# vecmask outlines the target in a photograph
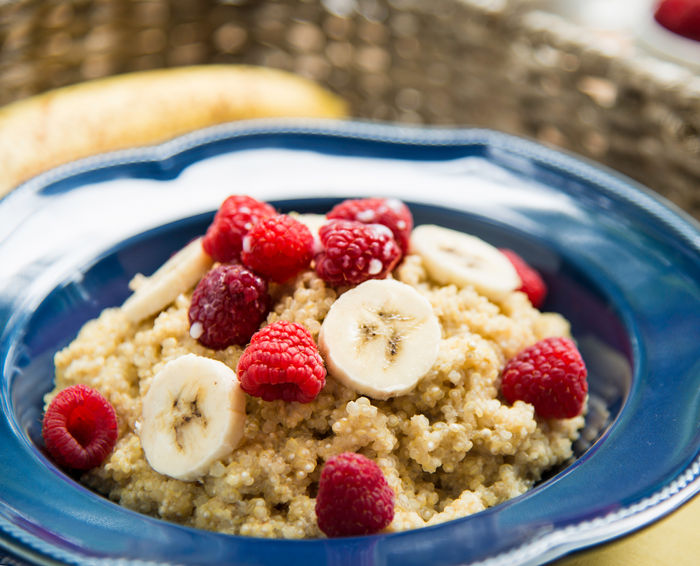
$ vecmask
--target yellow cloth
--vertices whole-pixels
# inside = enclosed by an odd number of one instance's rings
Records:
[[[650,526],[625,537],[591,549],[577,553],[552,563],[551,566],[697,566],[700,562],[700,497],[696,497],[675,512]]]

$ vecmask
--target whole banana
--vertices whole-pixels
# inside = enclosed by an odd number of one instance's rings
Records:
[[[0,197],[20,183],[52,167],[94,154],[158,143],[196,129],[234,120],[277,117],[342,118],[347,115],[346,105],[341,99],[308,80],[283,71],[259,67],[238,65],[203,65],[136,72],[95,80],[57,89],[7,105],[0,110]]]

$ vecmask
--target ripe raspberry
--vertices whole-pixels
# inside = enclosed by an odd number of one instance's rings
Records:
[[[249,344],[241,356],[237,368],[237,373],[242,389],[247,393],[267,401],[281,399],[287,402],[307,403],[314,400],[325,384],[326,371],[316,345],[309,331],[299,323],[280,320],[265,327],[253,335]]]
[[[670,31],[687,38],[700,41],[700,0],[664,0],[657,6],[654,17],[658,23]]]
[[[308,227],[288,215],[278,215],[261,220],[255,225],[243,239],[243,246],[241,257],[243,264],[260,274],[276,282],[283,282],[295,276],[302,270],[309,266],[312,258],[314,239]]]
[[[81,384],[69,387],[59,392],[49,405],[43,418],[42,433],[47,450],[59,466],[79,470],[88,470],[101,464],[114,448],[118,435],[116,412],[110,403],[97,391],[87,386]]]
[[[547,287],[540,274],[515,252],[509,249],[499,249],[506,256],[513,266],[521,280],[522,284],[519,290],[525,293],[528,297],[532,305],[536,308],[540,308],[543,303],[547,293]]]
[[[346,452],[330,458],[322,468],[315,508],[319,529],[329,537],[340,536],[356,536],[376,533],[389,525],[394,518],[394,492],[388,484],[380,468],[375,462],[360,454]]]
[[[341,219],[357,221],[368,224],[381,224],[387,226],[392,232],[404,256],[408,252],[411,232],[413,227],[413,217],[408,207],[398,199],[374,198],[365,198],[363,199],[348,199],[338,204],[326,215],[328,219]]]
[[[554,337],[544,339],[525,349],[507,362],[503,371],[501,388],[503,395],[509,403],[521,400],[534,405],[536,413],[543,418],[571,418],[581,414],[588,389],[586,380],[587,372],[583,359],[573,342],[567,338]]]
[[[320,278],[332,285],[355,285],[370,279],[382,279],[395,267],[400,258],[401,252],[391,232],[386,226],[379,224],[365,224],[356,221],[342,220],[332,220],[319,229],[320,240],[324,249],[316,258],[316,271]]]
[[[275,215],[276,211],[273,207],[248,196],[233,195],[227,198],[217,212],[212,223],[208,228],[202,243],[204,250],[215,260],[223,263],[237,261],[240,255],[243,237],[259,220]]]
[[[199,282],[193,293],[188,313],[190,328],[190,335],[206,347],[219,350],[234,344],[244,345],[259,327],[268,312],[270,302],[266,281],[239,264],[221,264],[211,270]]]

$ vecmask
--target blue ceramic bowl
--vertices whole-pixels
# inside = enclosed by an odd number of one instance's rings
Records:
[[[381,565],[534,564],[622,535],[661,517],[694,495],[700,488],[700,229],[692,220],[627,179],[534,143],[488,131],[414,129],[353,123],[304,124],[255,122],[234,124],[198,132],[157,147],[100,156],[57,169],[26,183],[0,202],[0,359],[3,365],[0,386],[0,548],[30,563],[219,565],[224,564],[373,564]],[[324,212],[343,197],[394,195],[410,203],[417,223],[436,223],[479,235],[497,246],[513,248],[543,273],[551,290],[544,309],[562,312],[570,321],[590,371],[591,410],[587,424],[588,441],[578,445],[577,461],[547,478],[527,494],[467,518],[411,532],[345,539],[294,541],[245,538],[190,529],[134,513],[92,493],[55,467],[42,451],[40,428],[43,394],[52,387],[52,355],[72,339],[82,324],[106,307],[120,304],[128,294],[127,281],[137,272],[150,273],[180,246],[205,230],[221,200],[236,192],[271,200],[281,210]]]

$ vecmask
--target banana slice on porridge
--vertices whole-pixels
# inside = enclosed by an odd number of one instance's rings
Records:
[[[319,349],[332,375],[351,389],[376,399],[383,399],[408,393],[431,368],[437,356],[441,332],[439,323],[428,300],[412,287],[395,280],[369,280],[347,291],[334,302],[321,327],[319,338]]]
[[[205,474],[214,462],[230,453],[239,443],[243,434],[245,418],[245,394],[241,389],[235,372],[222,362],[192,354],[186,354],[167,363],[155,376],[143,400],[141,425],[139,435],[146,459],[155,471],[173,478],[188,481],[194,480]]]
[[[512,264],[497,248],[475,236],[436,225],[421,225],[413,229],[411,237],[411,249],[421,256],[425,267],[434,279],[442,284],[454,284],[461,287],[471,285],[480,293],[497,301],[521,286],[521,281]]]
[[[133,323],[137,323],[150,316],[160,312],[177,298],[182,293],[187,291],[196,285],[212,266],[214,260],[202,249],[202,237],[194,240],[176,253],[168,260],[152,275],[144,280],[136,290],[122,305],[122,312]]]

